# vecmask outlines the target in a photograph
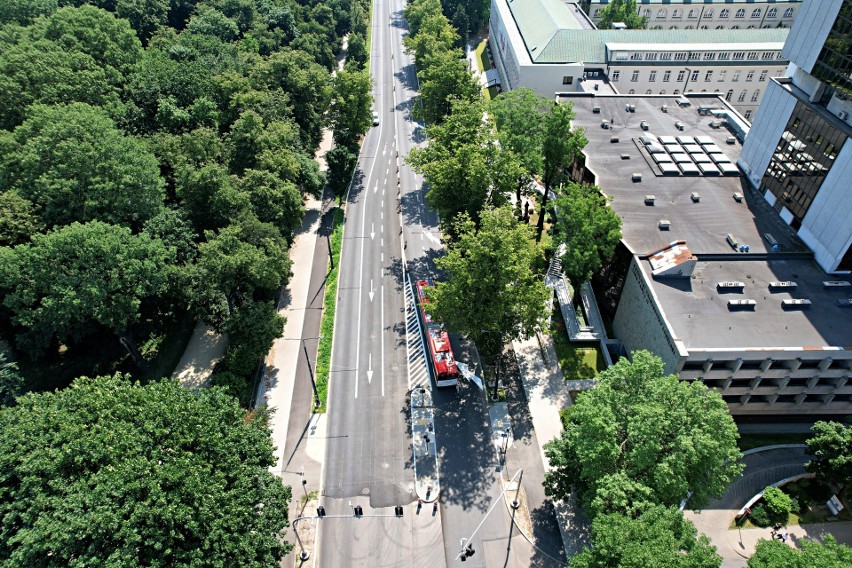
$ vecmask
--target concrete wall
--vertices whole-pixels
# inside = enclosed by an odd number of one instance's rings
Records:
[[[628,351],[645,349],[659,356],[664,361],[666,374],[675,372],[679,367],[681,361],[686,358],[687,354],[681,343],[673,338],[670,327],[659,309],[656,297],[652,289],[645,280],[644,274],[640,268],[637,260],[634,256],[625,279],[625,283],[613,323],[614,335],[621,340]]]
[[[824,270],[831,272],[836,270],[845,252],[852,244],[852,193],[849,180],[852,179],[852,142],[847,141],[842,148],[802,222],[802,226],[798,232],[803,241],[813,250],[817,261]]]
[[[738,162],[748,177],[749,181],[755,188],[759,188],[764,174],[792,113],[797,100],[785,89],[773,81],[769,81],[763,102],[753,117],[752,125],[741,152]]]

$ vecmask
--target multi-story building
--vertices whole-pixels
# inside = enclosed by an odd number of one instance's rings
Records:
[[[637,14],[648,19],[647,28],[652,29],[727,29],[791,28],[802,0],[704,0],[700,2],[688,0],[637,0]],[[600,12],[611,0],[581,0],[580,4],[596,25],[600,19]]]
[[[490,43],[503,90],[528,87],[548,97],[560,92],[584,92],[602,88],[624,94],[645,94],[716,93],[725,98],[747,118],[755,111],[771,78],[782,75],[788,64],[781,51],[789,29],[661,30],[597,30],[578,5],[556,0],[492,1],[490,24]]]
[[[848,49],[852,36],[852,0],[819,0],[804,2],[782,53],[791,62],[786,77],[774,78],[768,82],[764,101],[757,112],[740,157],[740,164],[751,183],[809,247],[813,250],[817,261],[828,272],[849,273],[852,269],[852,145],[847,142],[852,134],[852,78],[852,57]],[[852,327],[852,316],[845,324]]]
[[[592,281],[601,311],[611,319],[613,332],[627,351],[646,348],[662,358],[667,370],[688,381],[699,380],[719,391],[734,416],[836,417],[852,413],[852,284],[851,279],[828,274],[814,262],[814,254],[742,175],[736,164],[742,151],[737,136],[748,125],[724,99],[709,94],[680,96],[573,93],[558,97],[574,104],[575,125],[584,128],[589,142],[570,173],[574,179],[594,183],[611,199],[610,205],[622,220],[622,239],[614,257]]]

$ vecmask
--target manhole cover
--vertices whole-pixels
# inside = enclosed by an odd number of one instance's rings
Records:
[[[366,487],[361,491],[362,495],[369,495],[370,493],[370,491],[369,487]]]

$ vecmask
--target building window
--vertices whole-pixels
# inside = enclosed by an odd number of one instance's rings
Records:
[[[729,60],[730,58],[730,53],[726,52],[722,52],[724,53],[720,53],[718,57],[719,60]]]
[[[672,58],[672,54],[670,53],[661,53],[659,58],[661,59],[659,60],[671,60]]]
[[[688,25],[684,28],[690,30],[695,28],[691,25]]]
[[[762,82],[766,81],[767,75],[768,75],[768,71],[767,70],[763,70],[760,75],[759,77],[759,81]]]
[[[593,14],[593,18],[598,18],[599,16],[600,9],[596,9]]]
[[[745,58],[745,52],[734,52],[732,58],[735,60],[741,60]]]
[[[684,81],[685,71],[680,71],[679,70],[678,75],[676,80],[678,83]]]
[[[752,111],[753,110],[749,109],[745,111],[745,113],[744,117],[749,121],[752,115]]]
[[[704,12],[703,17],[708,18],[712,18],[713,16],[713,10],[711,9],[706,9]]]
[[[773,7],[768,10],[766,16],[768,18],[776,18],[777,14],[777,8]]]
[[[729,16],[729,10],[727,9],[722,9],[720,12],[720,16],[718,16],[722,19],[727,19]]]
[[[569,85],[573,83],[573,76],[563,76],[562,84],[565,85]]]
[[[760,8],[756,9],[754,9],[751,15],[751,18],[760,18],[762,12]]]
[[[611,74],[611,81],[614,82],[618,82],[620,77],[620,70],[613,70]]]
[[[688,54],[684,52],[678,52],[680,53],[675,53],[674,59],[677,60],[686,60],[688,56]]]
[[[734,92],[733,90],[729,90],[726,95],[725,98],[726,101],[730,102],[733,96]]]
[[[679,89],[675,89],[677,90],[674,90],[673,94],[676,95],[680,94],[680,90]]]
[[[645,55],[645,59],[646,61],[650,61],[657,60],[658,58],[658,54],[656,53],[646,53]]]
[[[726,76],[727,70],[721,70],[720,72],[718,81],[721,82],[725,80]]]
[[[634,89],[630,89],[628,93],[628,94],[632,95],[635,94],[635,90]]]
[[[749,52],[747,58],[749,60],[756,60],[758,59],[758,55],[757,52]]]
[[[696,11],[695,9],[691,9],[688,13],[688,18],[693,19],[697,17]]]
[[[752,102],[756,102],[759,99],[760,95],[760,89],[756,90],[752,96],[751,100]]]
[[[729,29],[738,29],[741,27],[738,25],[734,25]]]
[[[671,75],[671,71],[665,71],[663,77],[663,82],[669,82],[670,80]]]
[[[690,80],[693,81],[698,81],[699,75],[699,71],[695,70],[697,71],[692,71],[691,78]]]
[[[666,94],[666,90],[665,89],[661,89],[659,94],[661,95],[665,95]]]
[[[745,80],[747,82],[749,82],[753,80],[754,71],[751,71],[751,70],[747,72]]]
[[[712,80],[713,72],[712,70],[708,71],[707,71],[705,75],[705,82],[708,82]]]
[[[736,11],[735,18],[740,19],[744,18],[745,16],[745,9],[740,9]]]
[[[651,15],[651,11],[650,9],[646,9],[643,13],[643,17],[650,19]]]
[[[630,60],[643,60],[642,53],[636,53],[632,53],[630,57]]]
[[[738,102],[744,102],[747,95],[747,91],[745,90],[743,90],[738,97]]]
[[[637,70],[638,71],[633,71],[631,79],[631,82],[636,82],[638,81],[640,72]]]
[[[667,15],[667,13],[666,9],[660,9],[657,14],[657,18],[660,19],[665,19]]]
[[[740,75],[740,71],[734,71],[732,78],[732,82],[738,82],[739,80]]]
[[[714,52],[706,52],[704,55],[704,60],[714,60],[716,57],[716,53]]]
[[[793,16],[793,12],[794,12],[793,8],[787,8],[789,9],[785,10],[784,16],[785,18],[789,18]]]
[[[652,94],[652,90],[650,89],[648,89],[645,94],[647,95],[651,95]]]
[[[656,78],[657,71],[651,71],[649,75],[649,82],[655,82]]]
[[[771,60],[775,58],[775,53],[773,52],[764,52],[762,55],[762,59],[765,60]]]
[[[672,16],[674,18],[680,18],[681,16],[680,10],[677,9],[673,9]]]

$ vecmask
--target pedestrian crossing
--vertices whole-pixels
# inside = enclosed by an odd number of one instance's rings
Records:
[[[420,322],[414,292],[409,278],[405,278],[405,285],[406,344],[407,350],[408,384],[410,390],[419,387],[431,388],[430,377]]]

